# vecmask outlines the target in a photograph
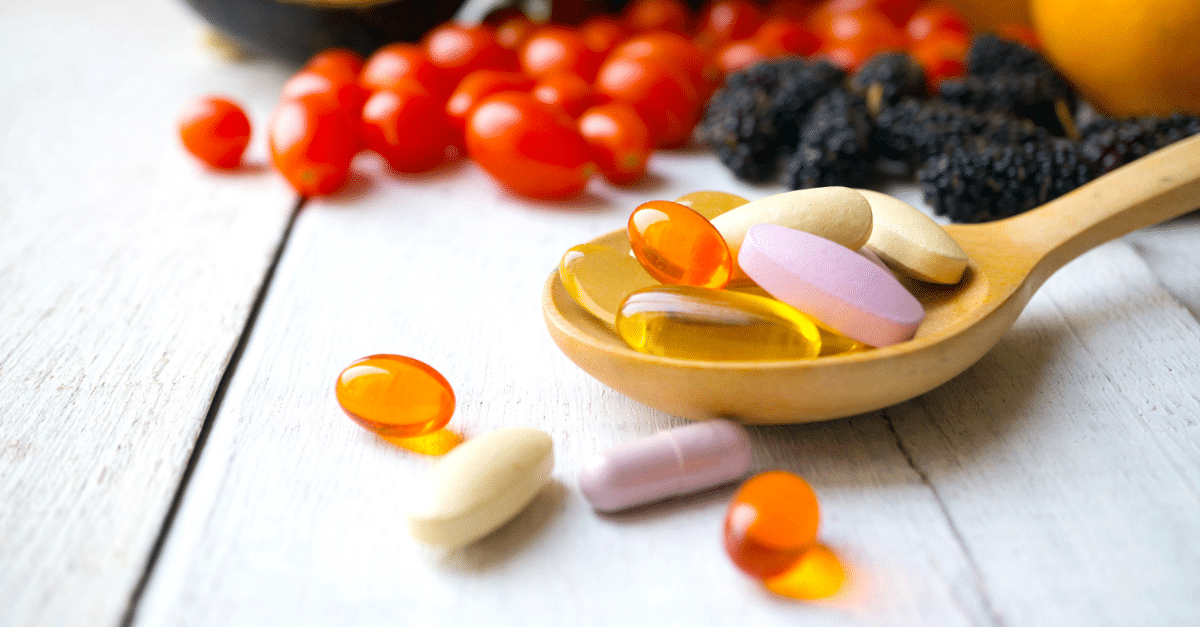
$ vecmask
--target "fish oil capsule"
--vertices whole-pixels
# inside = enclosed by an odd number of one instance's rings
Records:
[[[349,417],[367,429],[386,437],[414,437],[434,432],[448,424],[455,408],[455,397],[451,386],[437,370],[418,360],[400,355],[380,354],[366,357],[352,363],[338,377],[335,390],[338,402]]]
[[[579,478],[580,490],[595,509],[606,512],[616,511],[678,495],[694,492],[735,480],[745,474],[751,464],[751,450],[749,438],[742,427],[724,420],[713,420],[661,431],[652,436],[626,443],[592,457],[585,464]]]
[[[638,289],[660,284],[658,280],[648,274],[637,260],[608,246],[597,244],[583,244],[571,248],[565,253],[559,265],[559,277],[569,295],[587,311],[610,327],[614,325],[620,304],[632,292]]]
[[[752,477],[741,486],[731,502],[724,522],[724,544],[726,552],[737,567],[754,578],[767,579],[785,572],[815,543],[819,520],[819,508],[816,495],[808,483],[796,475],[783,471],[769,471]]]
[[[631,213],[628,223],[629,239],[633,253],[649,274],[664,283],[690,285],[719,289],[726,285],[733,270],[733,258],[724,239],[706,218],[685,206],[671,201],[657,200],[642,204]]]
[[[616,319],[617,334],[633,349],[648,354],[685,359],[731,360],[808,359],[818,357],[821,343],[819,332],[812,319],[778,300],[743,293],[681,285],[664,285],[636,290],[622,303]]]
[[[872,349],[873,347],[845,336],[825,326],[819,321],[796,309],[797,313],[814,323],[818,330],[821,342],[819,356],[821,357],[861,352]],[[752,295],[773,300],[777,300],[761,287],[756,285],[749,285],[730,288],[734,292]],[[882,261],[877,264],[882,267]]]
[[[681,196],[674,201],[688,207],[710,220],[728,211],[751,202],[740,196],[731,193],[718,191],[696,191]]]

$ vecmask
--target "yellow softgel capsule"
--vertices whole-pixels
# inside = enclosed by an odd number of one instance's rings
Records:
[[[631,348],[647,354],[684,359],[731,360],[807,359],[818,357],[821,347],[820,333],[811,319],[789,306],[776,300],[747,294],[682,285],[665,285],[640,289],[630,294],[621,305],[616,320],[617,333]]]
[[[570,248],[564,255],[559,265],[559,277],[569,295],[587,311],[610,327],[614,326],[619,306],[629,294],[638,289],[659,284],[634,257],[602,244],[582,244]]]
[[[444,427],[450,419],[455,409],[455,397],[451,386],[437,370],[418,360],[400,355],[378,354],[357,360],[340,373],[335,388],[337,400],[347,415],[364,427],[382,436],[409,438],[432,433]]]
[[[825,326],[816,319],[796,309],[795,312],[812,322],[817,328],[821,337],[820,357],[862,352],[873,349],[873,347],[845,336]],[[762,288],[756,285],[740,286],[730,289],[738,293],[746,294],[768,299],[778,301]]]
[[[726,192],[705,190],[685,194],[674,201],[690,208],[710,220],[730,210],[749,203],[750,201],[740,196]]]

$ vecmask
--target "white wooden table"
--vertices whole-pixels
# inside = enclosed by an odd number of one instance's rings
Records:
[[[266,164],[264,139],[256,136],[248,168],[230,175],[205,172],[177,144],[173,119],[187,99],[215,91],[242,99],[261,129],[288,69],[260,61],[230,65],[198,44],[204,26],[179,2],[164,0],[51,0],[0,6],[0,626],[531,625],[1197,625],[1200,617],[1200,215],[1195,214],[1103,246],[1065,267],[1038,293],[1013,330],[977,366],[930,394],[883,411],[825,423],[752,429],[756,469],[786,468],[811,480],[823,506],[821,539],[846,562],[850,578],[839,596],[811,603],[777,598],[737,572],[723,554],[718,531],[730,488],[624,515],[593,514],[576,487],[575,474],[586,453],[682,423],[606,389],[558,354],[542,324],[539,299],[542,283],[566,248],[618,227],[635,204],[705,187],[757,198],[777,190],[741,186],[704,152],[656,154],[649,183],[617,191],[597,180],[590,196],[569,206],[534,204],[503,193],[470,162],[422,176],[395,177],[367,158],[351,191],[303,206]],[[551,432],[556,446],[555,481],[512,523],[475,545],[448,554],[419,546],[405,533],[404,513],[431,460],[385,442],[345,419],[333,397],[333,379],[353,359],[380,351],[411,355],[434,365],[454,384],[460,405],[450,426],[468,437],[506,426],[532,426]]]

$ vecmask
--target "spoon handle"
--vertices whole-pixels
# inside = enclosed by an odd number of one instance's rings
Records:
[[[1094,247],[1138,229],[1180,216],[1200,207],[1200,134],[1177,142],[1115,170],[1033,211],[993,224],[1015,246],[1033,252],[1039,277],[1044,279],[1068,262]]]

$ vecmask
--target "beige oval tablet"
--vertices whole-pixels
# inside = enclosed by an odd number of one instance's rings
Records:
[[[955,284],[961,279],[968,262],[967,254],[936,222],[913,206],[889,195],[869,190],[859,190],[870,204],[874,219],[872,232],[865,246],[880,257],[894,271],[914,279],[941,284]]]
[[[610,247],[598,244],[581,244],[571,248],[564,254],[559,266],[559,276],[568,294],[587,311],[609,326],[614,326],[620,305],[627,295],[639,289],[659,284],[658,280],[647,273],[638,260],[630,255],[622,253]]]
[[[444,456],[433,468],[426,504],[409,515],[409,530],[416,539],[429,544],[453,548],[468,544],[486,535],[517,515],[549,481],[554,461],[552,440],[549,435],[539,430],[526,428],[505,428],[468,440]]]
[[[736,260],[747,231],[756,224],[769,223],[803,231],[828,239],[856,251],[867,242],[872,230],[871,206],[859,191],[844,187],[823,187],[781,193],[753,201],[712,218],[711,221],[725,239]],[[748,280],[739,266],[730,282],[744,282]]]
[[[679,197],[674,201],[692,209],[710,220],[733,209],[749,203],[750,201],[740,196],[727,192],[703,190],[689,193]]]

